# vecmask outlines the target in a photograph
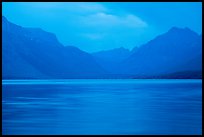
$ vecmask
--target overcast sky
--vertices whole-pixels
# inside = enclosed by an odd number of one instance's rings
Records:
[[[174,26],[183,28],[188,27],[201,35],[202,29],[202,2],[136,2],[97,2],[99,3],[91,2],[38,2],[3,2],[2,13],[8,20],[18,25],[26,27],[37,27],[49,32],[55,33],[59,41],[64,45],[70,45],[75,46],[87,52],[92,52],[102,50],[106,50],[120,47],[124,47],[130,49],[134,48],[136,46],[140,46],[158,35],[167,31]]]

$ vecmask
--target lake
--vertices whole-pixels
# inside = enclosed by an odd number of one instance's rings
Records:
[[[13,135],[27,134],[42,135],[49,134],[71,135],[75,134],[79,135],[84,134],[88,134],[111,135],[115,134],[120,135],[149,135],[153,134],[178,135],[182,134],[189,135],[202,135],[202,80],[139,80],[135,79],[131,80],[99,80],[101,79],[80,80],[74,79],[76,80],[2,80],[2,127],[3,135]]]

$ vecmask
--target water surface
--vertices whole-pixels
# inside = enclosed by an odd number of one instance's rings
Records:
[[[96,80],[2,80],[2,128],[3,134],[89,134],[134,134],[138,135],[159,134],[202,134],[202,80],[101,80]]]

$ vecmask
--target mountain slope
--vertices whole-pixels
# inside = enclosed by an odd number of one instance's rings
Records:
[[[120,73],[123,73],[137,75],[159,75],[164,74],[173,73],[177,71],[195,70],[195,69],[197,66],[201,66],[201,61],[200,63],[198,60],[198,65],[192,65],[191,68],[187,69],[190,66],[182,67],[182,65],[183,65],[191,60],[197,56],[202,50],[202,43],[200,38],[198,34],[192,31],[188,28],[184,28],[184,29],[174,27],[171,29],[166,33],[161,35],[150,41],[146,44],[142,46],[128,58],[123,62],[122,67],[124,71]],[[202,70],[202,68],[200,67],[196,69],[197,70]],[[180,66],[179,70],[178,66]]]
[[[99,64],[105,69],[111,73],[114,73],[115,69],[117,69],[117,65],[125,59],[130,55],[130,51],[129,50],[122,47],[118,48],[110,50],[103,51],[92,53],[92,54],[96,60],[98,64]]]
[[[2,58],[3,78],[10,78],[14,77],[21,78],[27,77],[36,78],[81,78],[89,76],[90,77],[95,77],[105,73],[103,69],[98,65],[92,56],[74,47],[65,47],[59,43],[55,35],[51,33],[43,31],[42,29],[26,28],[19,26],[9,22],[5,17],[2,17],[2,41],[3,41],[2,45],[2,49],[3,57]]]
[[[202,68],[202,35],[199,36],[198,34],[187,28],[182,29],[174,27],[167,32],[159,36],[138,48],[135,48],[131,51],[121,48],[89,54],[73,46],[66,46],[66,47],[59,43],[55,35],[37,28],[25,28],[11,23],[4,17],[2,17],[2,71],[3,79],[14,78],[20,79],[27,78],[37,78],[41,79],[46,78],[50,78],[54,79],[59,78],[149,78],[147,77],[156,78],[166,78],[176,77],[193,78],[194,74],[197,78],[201,76]]]
[[[111,50],[101,51],[93,53],[92,54],[93,56],[101,59],[110,61],[115,62],[120,62],[122,61],[130,55],[130,51],[129,50],[122,47],[114,49]]]

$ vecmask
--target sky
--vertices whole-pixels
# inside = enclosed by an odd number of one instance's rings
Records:
[[[2,2],[2,15],[6,17],[11,22],[24,27],[42,28],[44,30],[55,34],[60,42],[65,46],[75,46],[86,52],[94,52],[116,48],[124,47],[130,50],[137,46],[141,46],[157,36],[168,31],[172,27],[176,26],[182,28],[187,27],[199,34],[202,34],[202,2]]]

